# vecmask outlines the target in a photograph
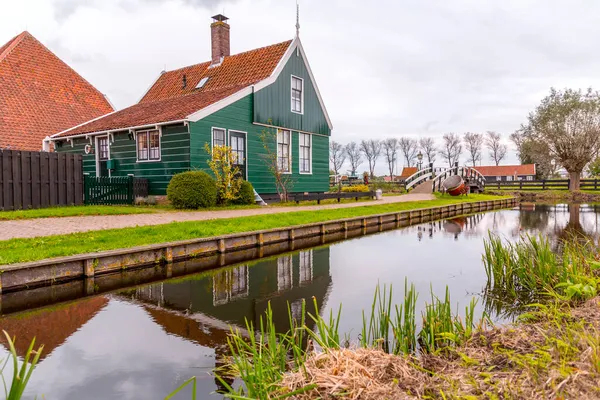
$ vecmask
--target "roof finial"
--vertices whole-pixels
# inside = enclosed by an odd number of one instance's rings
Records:
[[[297,0],[296,3],[296,37],[299,37],[300,24],[299,21],[299,5]]]

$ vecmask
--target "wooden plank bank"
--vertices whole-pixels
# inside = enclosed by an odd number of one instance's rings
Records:
[[[121,272],[136,268],[166,264],[193,258],[216,256],[221,262],[208,264],[205,269],[227,265],[227,255],[247,249],[254,249],[253,258],[262,257],[261,250],[267,246],[280,243],[288,243],[284,251],[295,250],[295,244],[301,240],[311,238],[321,238],[321,243],[328,243],[327,237],[335,234],[352,232],[363,235],[455,216],[515,206],[517,202],[516,197],[496,200],[456,204],[352,218],[274,229],[249,232],[151,245],[48,259],[32,262],[0,266],[0,293],[6,293],[85,278],[89,286],[94,286],[94,278],[102,275]],[[235,260],[241,262],[245,260]]]

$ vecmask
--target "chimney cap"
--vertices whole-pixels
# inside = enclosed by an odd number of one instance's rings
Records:
[[[212,17],[215,21],[224,22],[229,19],[229,18],[221,14],[218,14]]]

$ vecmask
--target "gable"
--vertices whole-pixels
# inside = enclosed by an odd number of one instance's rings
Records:
[[[326,135],[331,135],[331,124],[306,57],[299,40],[295,42],[297,48],[291,47],[289,57],[275,72],[275,80],[271,82],[267,81],[256,86],[254,97],[254,122],[257,123],[287,128],[295,130]],[[292,76],[300,77],[303,81],[304,110],[302,114],[291,112],[291,82]]]

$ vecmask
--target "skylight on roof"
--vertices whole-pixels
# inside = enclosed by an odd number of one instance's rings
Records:
[[[196,87],[196,89],[200,89],[201,88],[205,85],[209,78],[207,77],[203,77],[199,82]]]

